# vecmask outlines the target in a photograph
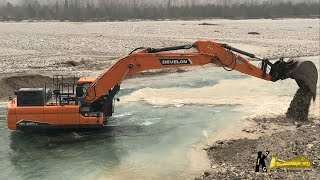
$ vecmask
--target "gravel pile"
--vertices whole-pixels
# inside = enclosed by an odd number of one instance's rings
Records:
[[[54,89],[53,80],[51,77],[34,74],[29,74],[31,75],[19,75],[1,78],[0,83],[1,91],[0,96],[0,100],[7,100],[9,96],[14,97],[14,92],[15,90],[19,90],[21,88],[40,88],[45,86],[48,88]],[[73,78],[69,78],[64,80],[65,83],[73,83]]]
[[[304,121],[308,120],[309,109],[310,107],[312,97],[312,93],[308,87],[306,86],[301,86],[297,91],[292,101],[291,102],[289,107],[286,113],[286,116],[289,118],[295,119],[297,120]]]

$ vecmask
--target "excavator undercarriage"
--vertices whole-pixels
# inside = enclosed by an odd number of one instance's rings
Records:
[[[151,69],[174,68],[189,66],[200,66],[208,64],[214,64],[223,68],[228,71],[234,70],[268,81],[276,81],[290,78],[294,79],[300,87],[308,88],[311,91],[314,101],[316,97],[316,87],[318,76],[317,70],[313,62],[294,58],[286,61],[282,58],[274,63],[267,59],[256,57],[255,55],[233,47],[228,45],[209,41],[198,41],[193,44],[161,48],[146,48],[142,47],[134,49],[130,54],[120,59],[98,77],[96,78],[82,78],[78,79],[74,78],[72,82],[66,82],[62,76],[54,76],[53,81],[53,90],[47,86],[43,88],[21,88],[16,93],[16,98],[10,98],[7,107],[7,123],[9,129],[27,131],[55,129],[78,129],[101,128],[107,125],[108,118],[112,116],[114,109],[115,96],[120,90],[121,83],[127,78],[132,75],[139,72]],[[244,55],[261,61],[261,67],[256,67],[240,55]],[[187,50],[194,49],[197,51],[185,52],[177,52],[177,50]]]

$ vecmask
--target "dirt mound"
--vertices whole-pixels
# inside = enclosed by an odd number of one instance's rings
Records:
[[[290,104],[290,105],[286,113],[286,115],[288,118],[292,118],[292,119],[304,121],[308,120],[309,109],[310,107],[312,96],[312,94],[310,90],[307,86],[301,86],[297,91],[293,99]]]
[[[16,76],[6,77],[0,80],[1,91],[0,95],[0,99],[4,99],[14,95],[14,91],[19,89],[20,88],[24,87],[25,88],[42,87],[46,84],[52,84],[52,78],[46,76],[36,75],[23,75],[19,76]]]
[[[101,70],[108,69],[114,62],[114,61],[118,59],[113,57],[112,58],[108,57],[110,58],[105,58],[101,60],[102,59],[96,58],[83,58],[79,61],[70,60],[65,62],[58,62],[52,65],[55,67],[59,67],[59,68],[63,67],[79,69],[84,70],[91,70],[89,71],[96,70]]]
[[[0,99],[3,100],[7,99],[10,96],[14,96],[14,92],[15,90],[19,90],[21,88],[36,88],[43,87],[46,85],[47,88],[54,88],[53,81],[51,77],[35,74],[33,75],[22,75],[7,77],[1,79],[0,82],[1,91],[0,94]],[[69,78],[64,82],[72,82],[74,78]]]

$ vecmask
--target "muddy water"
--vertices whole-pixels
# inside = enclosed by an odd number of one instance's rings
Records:
[[[171,74],[155,77],[132,79],[125,81],[119,94],[120,102],[116,104],[114,116],[110,122],[110,126],[106,132],[94,132],[80,133],[70,132],[55,134],[26,134],[19,132],[12,132],[6,129],[4,104],[0,104],[0,135],[2,139],[0,143],[0,179],[108,179],[113,178],[140,179],[144,178],[161,179],[183,179],[195,176],[208,166],[201,147],[218,133],[231,126],[241,126],[238,121],[244,116],[273,113],[284,113],[297,89],[295,82],[288,80],[272,83],[253,78],[234,72],[226,72],[220,68],[213,68],[209,66],[202,68],[196,68],[189,72],[178,74]],[[319,98],[310,113],[319,111]],[[319,68],[319,57],[309,58],[314,60]]]

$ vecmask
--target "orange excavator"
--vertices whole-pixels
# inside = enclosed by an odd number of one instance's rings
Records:
[[[287,61],[281,59],[273,63],[266,59],[258,57],[252,54],[225,44],[209,41],[198,41],[192,44],[179,46],[160,48],[146,48],[142,47],[134,49],[129,55],[121,58],[117,61],[97,78],[82,78],[78,79],[77,83],[67,84],[63,82],[63,77],[55,76],[53,78],[54,89],[52,90],[45,86],[42,88],[21,88],[15,92],[16,97],[10,99],[7,105],[7,124],[9,129],[26,131],[43,129],[47,130],[52,129],[79,129],[102,128],[106,126],[108,119],[112,116],[114,109],[115,95],[119,92],[121,83],[127,78],[138,72],[153,69],[174,68],[190,66],[202,66],[208,64],[213,64],[223,68],[228,71],[234,70],[268,81],[274,81],[290,78],[295,79],[299,86],[307,86],[312,93],[314,100],[316,96],[316,87],[318,76],[317,70],[314,64],[310,61],[304,61],[297,59],[291,59]],[[240,54],[257,59],[261,61],[261,67],[256,67],[243,57]]]

